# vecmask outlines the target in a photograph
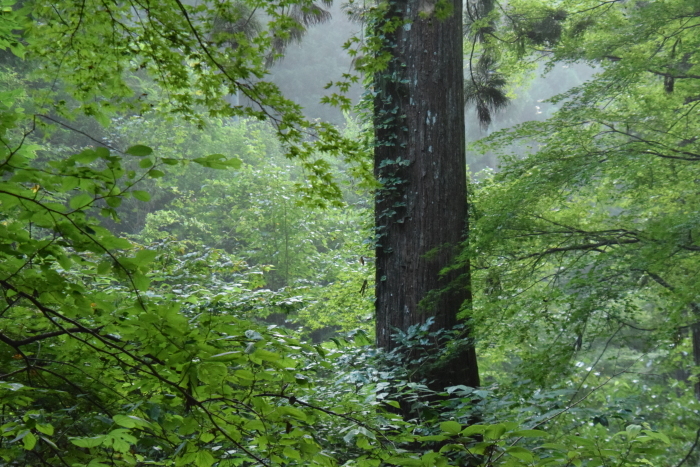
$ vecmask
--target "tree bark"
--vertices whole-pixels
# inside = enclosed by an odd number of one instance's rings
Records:
[[[691,326],[692,349],[694,365],[697,367],[700,367],[700,323],[696,323]],[[700,401],[700,374],[695,375],[697,379],[694,384],[694,392],[696,399]],[[696,314],[696,318],[700,319],[700,314]]]
[[[467,196],[463,94],[463,69],[462,0],[404,0],[389,1],[383,19],[377,27],[377,34],[384,36],[385,52],[391,57],[387,69],[375,75],[374,123],[375,127],[375,175],[384,187],[378,191],[375,204],[376,236],[376,333],[378,346],[391,351],[395,346],[391,336],[395,328],[403,331],[434,316],[434,329],[448,329],[458,323],[457,314],[464,303],[471,301],[468,266],[440,277],[440,271],[452,264],[467,228]],[[439,375],[434,375],[434,387],[460,384],[479,386],[478,369],[473,345],[469,344],[443,366]],[[397,20],[399,25],[388,33],[380,28]],[[444,3],[453,10],[448,17],[438,12]]]

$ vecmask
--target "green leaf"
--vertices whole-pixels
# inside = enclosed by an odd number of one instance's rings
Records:
[[[459,434],[462,428],[461,424],[455,421],[448,421],[440,423],[440,427],[441,431],[454,435]]]
[[[371,450],[372,446],[368,439],[364,436],[359,435],[361,436],[357,436],[355,443],[357,447],[362,448],[360,449]]]
[[[56,444],[51,440],[48,438],[44,436],[40,436],[40,439],[55,449],[57,449],[58,448]]]
[[[510,455],[516,458],[524,461],[530,463],[534,461],[534,458],[532,454],[529,450],[522,447],[516,446],[511,446],[506,449],[506,452]]]
[[[547,432],[540,430],[519,430],[511,433],[508,435],[515,437],[542,437],[547,436]]]
[[[643,430],[643,433],[653,438],[660,440],[666,444],[671,444],[670,440],[667,435],[663,434],[665,433],[650,431],[652,430]]]
[[[142,274],[138,272],[133,272],[132,277],[133,283],[137,290],[144,292],[148,290],[151,282],[149,278]]]
[[[506,427],[502,424],[492,425],[488,426],[484,433],[485,438],[493,440],[499,439],[506,431]]]
[[[70,438],[70,442],[79,447],[88,448],[96,447],[102,444],[105,439],[104,435],[92,437],[82,438]]]
[[[265,349],[256,348],[252,355],[256,357],[266,361],[273,362],[278,360],[282,357],[279,354],[265,350]]]
[[[50,436],[53,435],[54,431],[54,427],[50,424],[45,424],[37,423],[35,427],[35,429],[41,433],[43,433]]]
[[[403,457],[393,456],[385,461],[390,464],[403,466],[414,467],[420,467],[424,463],[419,459]]]
[[[102,244],[108,248],[112,249],[113,248],[127,250],[132,248],[132,243],[128,240],[124,238],[115,237],[110,235],[102,238]]]
[[[72,198],[69,202],[69,206],[73,209],[79,209],[91,204],[94,200],[93,196],[86,194],[81,194]]]
[[[196,158],[191,161],[206,167],[216,169],[225,169],[232,168],[236,169],[240,168],[242,164],[241,160],[235,157],[229,158],[227,159],[225,155],[221,154],[213,154],[206,157]]]
[[[77,162],[85,164],[89,164],[99,158],[97,152],[91,149],[87,149],[76,155],[72,158]]]
[[[443,435],[428,435],[426,436],[420,436],[416,438],[420,441],[443,441],[447,439],[450,439],[450,437]]]
[[[141,418],[135,416],[129,415],[118,414],[111,417],[117,425],[127,428],[133,428],[139,426],[150,426],[151,424],[147,421]]]
[[[128,452],[133,444],[137,443],[137,439],[129,433],[128,429],[115,429],[110,432],[105,438],[104,444],[107,446],[111,446],[114,450],[121,452]]]
[[[634,438],[639,435],[642,429],[641,425],[631,424],[625,428],[625,432],[627,433],[630,438]]]
[[[242,353],[239,351],[229,351],[231,352],[226,352],[214,355],[208,358],[211,359],[217,359],[215,360],[220,361],[224,362],[239,359],[242,357]]]
[[[287,406],[283,406],[278,409],[280,414],[284,415],[288,415],[304,422],[307,418],[306,414],[302,411],[293,407]]]
[[[98,156],[100,158],[105,159],[109,158],[110,154],[110,152],[108,148],[104,147],[96,147],[95,152]]]
[[[146,202],[150,200],[151,198],[150,194],[148,192],[139,190],[135,190],[131,192],[133,197],[141,201]]]
[[[196,467],[210,467],[215,463],[215,459],[208,451],[202,450],[197,452],[195,456],[194,461]]]
[[[109,196],[105,198],[105,203],[106,201],[107,205],[113,208],[116,208],[120,206],[122,202],[122,197],[120,196]]]
[[[139,265],[147,265],[154,261],[158,254],[158,251],[154,250],[146,249],[142,249],[136,253],[134,258],[135,262]]]
[[[24,449],[27,450],[31,450],[35,447],[37,440],[34,434],[30,432],[28,432],[22,439]]]
[[[286,457],[298,460],[301,460],[301,456],[299,452],[289,446],[286,446],[283,451],[283,453]]]
[[[540,446],[543,448],[550,449],[564,452],[568,450],[567,446],[564,445],[559,443],[545,443]]]
[[[138,157],[145,157],[151,155],[153,152],[152,148],[144,145],[135,145],[128,148],[125,152],[127,154]]]
[[[197,367],[197,373],[201,382],[205,384],[212,384],[217,385],[226,379],[228,373],[228,369],[226,365],[222,363],[208,362],[202,362]]]
[[[485,425],[480,425],[476,424],[478,425],[470,425],[460,432],[464,436],[469,436],[475,434],[483,434],[486,430],[489,427]]]

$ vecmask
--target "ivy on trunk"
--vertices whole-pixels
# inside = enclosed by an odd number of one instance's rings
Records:
[[[382,53],[388,65],[374,76],[375,175],[383,186],[377,193],[375,209],[377,235],[376,256],[376,324],[378,345],[388,350],[396,347],[391,336],[395,329],[405,331],[411,326],[434,317],[434,329],[451,328],[458,322],[457,316],[463,304],[471,300],[468,266],[440,275],[444,269],[452,264],[467,227],[467,193],[464,134],[461,0],[433,2],[411,0],[387,2],[384,6],[383,17],[375,23],[375,34],[382,39]],[[477,386],[479,382],[475,353],[472,345],[467,345],[430,376],[435,387],[458,384]]]

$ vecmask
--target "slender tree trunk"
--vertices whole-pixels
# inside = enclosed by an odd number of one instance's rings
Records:
[[[439,273],[452,263],[467,228],[467,196],[464,127],[463,92],[462,0],[405,0],[390,1],[381,28],[398,19],[398,26],[388,34],[384,31],[386,50],[391,58],[387,69],[375,76],[375,175],[384,185],[377,195],[375,207],[377,233],[376,320],[377,345],[389,350],[395,346],[391,338],[394,327],[403,330],[434,317],[434,329],[453,327],[457,322],[457,315],[462,305],[471,300],[468,267],[453,271],[441,278]],[[435,387],[457,384],[477,386],[479,382],[475,352],[472,345],[467,345],[435,375]],[[435,10],[444,3],[453,9],[446,19]]]
[[[695,366],[700,368],[700,323],[696,323],[691,326],[692,348]],[[694,392],[697,399],[700,400],[700,375],[695,375],[698,379],[694,385]],[[700,315],[696,315],[697,318],[700,319]]]

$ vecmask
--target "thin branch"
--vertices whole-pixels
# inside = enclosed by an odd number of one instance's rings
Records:
[[[74,132],[86,137],[92,141],[105,147],[115,152],[124,153],[106,143],[95,138],[89,134],[71,126],[58,120],[46,115],[42,114],[36,114],[36,116],[43,118]]]
[[[344,419],[356,424],[370,431],[372,431],[384,437],[386,436],[379,430],[370,426],[355,418],[347,415],[338,413],[331,410],[316,406],[303,401],[292,395],[279,394],[265,393],[255,395],[252,397],[273,397],[286,399],[291,405],[298,404],[326,413],[326,414]]]
[[[85,332],[94,333],[98,332],[105,326],[100,326],[100,327],[92,329],[73,328],[54,331],[34,336],[19,340],[12,339],[0,332],[0,341],[4,342],[14,348],[18,348],[35,342],[66,334],[79,333],[87,333]]]
[[[639,243],[640,239],[630,239],[626,240],[612,240],[594,243],[573,245],[566,247],[551,248],[542,252],[534,253],[516,258],[516,260],[521,260],[536,257],[541,257],[550,254],[571,251],[583,251],[592,250],[600,252],[604,252],[601,248],[606,246],[610,246],[626,244],[632,244]]]
[[[700,440],[700,428],[696,431],[696,436],[695,440],[693,444],[686,455],[675,467],[680,467],[687,461],[698,445],[698,444]]]

